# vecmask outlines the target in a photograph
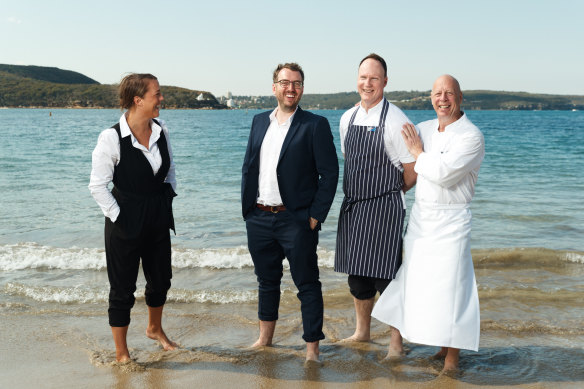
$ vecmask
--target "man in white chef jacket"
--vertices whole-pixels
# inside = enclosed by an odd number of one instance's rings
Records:
[[[373,308],[372,316],[398,329],[404,338],[410,342],[442,347],[435,357],[445,359],[444,372],[458,369],[459,349],[478,350],[480,329],[479,303],[470,247],[471,217],[470,206],[479,171],[485,152],[483,135],[461,110],[462,94],[458,81],[450,75],[444,75],[435,80],[430,97],[438,118],[418,124],[419,136],[412,124],[404,125],[402,134],[409,151],[416,160],[414,168],[418,175],[415,197],[404,242],[404,261],[395,278]]]

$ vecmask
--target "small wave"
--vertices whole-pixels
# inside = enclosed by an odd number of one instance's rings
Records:
[[[533,321],[491,320],[482,320],[480,326],[482,331],[503,331],[509,333],[526,335],[529,334],[540,334],[563,335],[584,335],[584,329],[577,323],[572,327],[561,327]]]
[[[195,302],[200,303],[230,304],[247,303],[257,301],[257,291],[242,291],[232,290],[210,291],[193,291],[182,289],[177,289],[175,290],[171,289],[168,294],[168,301],[172,302],[189,303]]]
[[[41,268],[73,270],[104,270],[106,266],[105,253],[103,249],[74,247],[68,248],[62,248],[40,245],[33,242],[27,242],[10,245],[0,245],[0,271],[10,271]],[[556,265],[560,263],[584,264],[584,253],[577,251],[561,251],[542,248],[511,248],[507,249],[480,249],[472,251],[473,259],[476,267],[517,266],[523,266]],[[242,246],[231,248],[207,249],[191,249],[177,248],[172,251],[172,261],[173,267],[178,269],[199,268],[224,269],[239,269],[253,267],[253,263],[247,247]],[[335,251],[318,247],[317,251],[319,266],[323,268],[333,268]],[[284,268],[289,268],[288,261],[283,261]]]
[[[541,248],[507,248],[503,249],[482,249],[472,250],[473,261],[476,267],[516,266],[524,267],[545,265],[556,266],[560,263],[577,263],[584,264],[584,253],[576,251],[556,250]]]
[[[0,246],[0,270],[9,271],[44,268],[52,269],[93,270],[105,270],[106,262],[104,249],[90,248],[60,248],[41,245],[31,242]],[[247,247],[240,246],[233,248],[209,249],[172,249],[172,263],[174,268],[182,269],[195,268],[228,269],[240,269],[254,266]],[[334,251],[318,248],[319,266],[331,269],[334,265]],[[289,268],[288,261],[283,262],[284,267]]]
[[[513,300],[517,302],[527,304],[531,306],[542,304],[554,304],[561,307],[573,306],[577,307],[581,305],[584,288],[578,288],[574,290],[559,289],[545,290],[533,287],[522,286],[518,284],[512,288],[504,287],[490,288],[479,285],[478,288],[480,300],[485,301],[489,299],[502,300],[508,301]]]
[[[567,252],[565,253],[564,254],[564,260],[568,262],[570,262],[584,264],[584,254],[582,253],[571,252]]]
[[[81,285],[70,287],[35,286],[31,286],[17,283],[9,283],[5,285],[5,293],[10,295],[26,297],[41,302],[54,302],[63,304],[104,302],[108,300],[109,289],[91,289]]]
[[[555,223],[564,221],[566,217],[553,214],[545,214],[527,215],[521,214],[519,215],[503,215],[502,218],[520,222],[525,223],[535,222],[540,223]]]
[[[232,268],[239,269],[254,266],[249,253],[245,246],[240,246],[235,248],[219,249],[174,249],[172,255],[172,263],[174,268],[194,268],[196,267],[221,269]]]
[[[0,270],[7,271],[42,268],[71,269],[77,270],[88,269],[92,269],[99,270],[105,268],[105,255],[103,249],[79,248],[74,247],[70,248],[59,248],[40,245],[36,243],[27,242],[11,245],[4,245],[0,246]]]
[[[4,288],[4,292],[9,295],[25,297],[38,302],[49,302],[65,304],[106,303],[108,300],[109,290],[107,287],[101,288],[89,288],[83,285],[71,287],[37,286],[33,286],[16,283],[7,283]],[[215,290],[199,290],[171,289],[168,294],[167,298],[167,302],[190,303],[239,304],[257,301],[257,291],[244,291],[228,289],[219,291]],[[144,290],[139,290],[134,293],[137,300],[144,300]]]

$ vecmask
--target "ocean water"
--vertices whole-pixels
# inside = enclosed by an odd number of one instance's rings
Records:
[[[485,134],[486,151],[473,204],[473,254],[481,303],[481,350],[477,353],[463,353],[462,367],[465,372],[462,380],[477,384],[497,383],[504,385],[538,382],[584,382],[584,303],[584,239],[584,112],[522,111],[467,111],[467,115]],[[107,359],[108,340],[107,311],[108,286],[103,247],[103,216],[87,189],[91,165],[91,154],[100,132],[118,121],[120,110],[0,109],[0,130],[4,135],[0,155],[0,315],[25,322],[32,316],[53,315],[58,320],[92,317],[96,332],[103,331],[103,346],[95,346],[99,341],[85,339],[83,345],[93,357],[87,363]],[[180,343],[215,344],[220,339],[236,348],[252,342],[255,335],[257,286],[246,244],[245,226],[239,210],[241,167],[253,114],[260,111],[172,111],[162,111],[161,118],[167,122],[177,168],[178,185],[174,208],[177,236],[172,235],[174,277],[166,312],[174,320]],[[337,195],[320,237],[319,257],[325,302],[325,353],[331,361],[330,368],[344,374],[343,361],[355,359],[355,353],[378,355],[387,342],[387,328],[374,322],[374,336],[380,347],[369,350],[344,350],[334,342],[353,333],[352,301],[347,289],[345,275],[333,273],[336,226],[342,195],[343,161],[339,146],[338,123],[343,111],[315,111],[330,120],[342,170]],[[284,332],[280,342],[300,343],[298,305],[293,284],[287,272],[283,280],[282,315],[278,330]],[[398,379],[418,381],[434,377],[433,364],[422,359],[432,348],[409,344],[411,358],[407,359]],[[189,335],[179,328],[198,317],[211,341]],[[406,111],[414,123],[434,118],[433,111]],[[143,276],[139,276],[135,317],[143,314]],[[368,356],[365,369],[374,377],[379,373],[380,365]],[[413,191],[406,196],[408,207],[413,203]],[[249,331],[249,338],[242,339],[240,331]]]

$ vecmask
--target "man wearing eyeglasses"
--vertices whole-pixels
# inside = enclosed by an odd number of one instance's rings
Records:
[[[319,360],[319,341],[323,339],[323,302],[316,250],[318,242],[318,232],[328,213],[336,191],[339,170],[337,157],[330,126],[326,118],[302,110],[298,105],[303,94],[304,76],[302,68],[296,63],[279,64],[273,74],[272,90],[279,105],[273,110],[256,115],[253,120],[242,170],[242,212],[247,228],[248,246],[253,262],[259,286],[258,300],[259,337],[252,347],[271,346],[277,319],[280,297],[280,286],[283,270],[283,259],[288,258],[292,278],[298,290],[303,322],[303,338],[307,345],[306,360]]]
[[[415,184],[416,176],[414,169],[415,160],[408,150],[401,135],[402,126],[406,123],[411,123],[403,112],[384,98],[383,91],[388,82],[386,61],[377,54],[369,54],[359,64],[357,88],[361,98],[359,105],[346,112],[340,119],[341,147],[345,158],[343,182],[344,199],[340,211],[335,258],[335,271],[347,273],[350,291],[353,297],[356,314],[356,328],[354,334],[343,341],[369,341],[371,317],[375,295],[383,292],[395,275],[401,264],[402,256],[402,232],[405,213],[404,193]],[[398,330],[392,328],[388,357],[401,355],[403,351],[401,335]]]

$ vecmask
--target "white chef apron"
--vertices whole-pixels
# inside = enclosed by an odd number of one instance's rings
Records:
[[[412,209],[404,242],[404,259],[395,279],[391,282],[374,307],[372,316],[398,329],[404,338],[413,343],[478,351],[480,330],[480,310],[476,282],[470,249],[471,213],[468,204],[432,204],[416,201]]]

